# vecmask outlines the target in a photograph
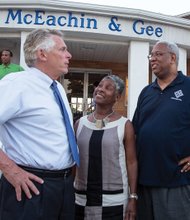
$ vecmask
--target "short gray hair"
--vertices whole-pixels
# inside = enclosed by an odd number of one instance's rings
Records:
[[[168,52],[172,53],[176,55],[176,63],[178,67],[179,59],[179,49],[177,45],[173,42],[163,41],[159,41],[155,44],[158,45],[156,44],[161,44],[166,45],[166,46],[168,50]]]
[[[116,91],[120,94],[122,94],[124,90],[125,86],[124,82],[121,78],[116,75],[109,75],[107,76],[106,76],[102,79],[104,80],[105,79],[109,79],[113,81],[115,85],[116,89]]]
[[[24,52],[25,60],[26,64],[30,67],[33,67],[35,64],[36,58],[37,60],[36,52],[38,49],[42,49],[48,51],[49,51],[54,47],[55,43],[53,39],[52,40],[52,35],[55,35],[60,37],[63,38],[63,34],[62,32],[57,30],[43,29],[37,29],[33,31],[28,35],[24,44]]]

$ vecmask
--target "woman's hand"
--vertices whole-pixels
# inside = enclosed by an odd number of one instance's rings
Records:
[[[135,220],[136,218],[136,205],[137,207],[136,203],[137,203],[136,199],[129,199],[126,209],[126,211],[125,220]]]

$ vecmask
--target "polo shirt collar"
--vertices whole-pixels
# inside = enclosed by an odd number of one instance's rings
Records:
[[[165,88],[174,86],[183,82],[185,78],[185,75],[180,71],[178,71],[178,73],[177,77]],[[157,82],[157,78],[152,84],[152,87],[156,88],[160,88]]]

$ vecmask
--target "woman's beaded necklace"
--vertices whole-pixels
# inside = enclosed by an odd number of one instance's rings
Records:
[[[92,115],[93,119],[93,123],[95,123],[95,126],[100,129],[106,126],[106,124],[110,122],[109,116],[110,117],[114,112],[113,110],[111,113],[106,116],[102,119],[97,119],[95,116],[93,111]]]

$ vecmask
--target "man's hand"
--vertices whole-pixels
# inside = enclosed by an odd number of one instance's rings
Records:
[[[35,175],[24,170],[15,164],[12,164],[12,166],[7,168],[3,170],[3,174],[4,176],[8,181],[8,182],[14,186],[16,194],[16,197],[18,201],[21,201],[22,190],[25,193],[27,198],[31,199],[32,197],[32,192],[37,195],[39,195],[39,191],[38,190],[34,184],[33,181],[35,181],[41,184],[43,184],[44,181],[40,178]]]
[[[181,172],[186,172],[190,170],[190,156],[188,157],[186,157],[179,161],[179,165],[182,166],[183,166],[181,170]]]

